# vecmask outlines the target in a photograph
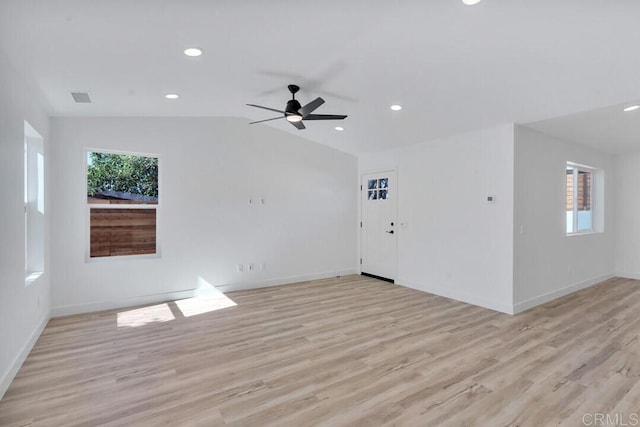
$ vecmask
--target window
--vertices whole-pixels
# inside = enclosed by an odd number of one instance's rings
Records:
[[[593,206],[594,196],[593,192],[594,184],[594,169],[585,166],[581,166],[571,163],[567,163],[566,168],[566,233],[570,234],[594,231],[593,211]]]
[[[385,200],[389,198],[388,183],[388,178],[384,178],[380,179],[376,179],[368,180],[368,200]]]
[[[144,156],[128,154],[91,151],[87,152],[87,203],[89,222],[89,258],[158,254],[157,239],[158,175],[158,158],[154,156]]]
[[[44,273],[45,247],[44,241],[45,231],[44,179],[44,142],[42,136],[25,120],[24,125],[24,233],[25,249],[24,253],[25,263],[25,284],[29,285]]]

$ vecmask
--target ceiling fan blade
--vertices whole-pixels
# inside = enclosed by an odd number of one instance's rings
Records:
[[[275,109],[258,105],[252,104],[247,104],[245,105],[250,106],[267,110],[280,113],[282,114],[286,114],[285,111]]]
[[[304,118],[311,113],[321,105],[325,102],[321,97],[319,97],[304,106],[298,111],[303,117]]]
[[[257,121],[251,122],[248,124],[255,124],[264,122],[269,121],[280,119],[284,118],[284,116],[280,116],[278,117],[273,118]]]
[[[344,119],[348,116],[346,115],[340,115],[320,114],[310,114],[306,116],[305,115],[304,120],[339,120]]]
[[[306,128],[302,121],[297,121],[299,122],[288,122],[290,123],[295,127],[300,130],[302,130]]]

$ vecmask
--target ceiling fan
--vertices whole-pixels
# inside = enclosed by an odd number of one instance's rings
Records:
[[[313,114],[311,113],[326,101],[319,97],[304,106],[302,106],[295,98],[295,94],[301,89],[296,85],[292,84],[287,86],[292,95],[292,99],[288,101],[284,111],[276,109],[253,104],[246,104],[250,106],[280,113],[283,115],[273,118],[251,122],[250,124],[260,123],[284,118],[299,130],[306,129],[303,120],[340,120],[345,119],[347,115]]]

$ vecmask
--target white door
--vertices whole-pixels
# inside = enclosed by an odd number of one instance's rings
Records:
[[[395,170],[362,175],[361,188],[362,205],[361,218],[361,272],[368,274],[392,280],[396,279],[397,259],[397,182]]]

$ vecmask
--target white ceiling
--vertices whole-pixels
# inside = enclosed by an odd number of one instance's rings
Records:
[[[273,117],[270,112],[246,107],[247,102],[282,108],[289,97],[286,85],[295,82],[303,88],[297,97],[303,104],[321,95],[327,102],[315,112],[348,114],[342,133],[333,129],[337,122],[308,122],[306,131],[298,131],[283,120],[253,126],[273,126],[339,149],[356,153],[427,141],[434,138],[510,122],[528,123],[640,100],[640,24],[640,0],[485,0],[473,7],[463,5],[460,0],[352,0],[298,1],[216,0],[0,0],[0,50],[16,68],[36,78],[51,105],[53,116],[234,116],[257,120]],[[602,150],[638,145],[636,124],[633,138],[619,142],[599,137],[597,143]],[[93,104],[75,104],[68,93],[73,90],[90,91]],[[571,118],[563,131],[602,119],[598,112],[584,120]],[[187,58],[182,49],[197,45],[206,51],[201,58]],[[164,100],[163,94],[176,91],[182,97],[176,101]],[[401,113],[388,110],[392,102],[405,106]],[[603,115],[615,113],[604,108]]]
[[[622,111],[630,104],[622,104],[541,121],[527,124],[527,126],[547,134],[586,145],[615,154],[622,154],[640,151],[640,110],[629,112]]]

